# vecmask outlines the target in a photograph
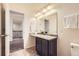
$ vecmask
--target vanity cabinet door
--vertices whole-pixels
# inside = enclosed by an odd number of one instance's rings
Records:
[[[56,39],[48,40],[36,37],[36,50],[38,55],[43,56],[57,56],[57,37]]]
[[[49,50],[48,45],[48,40],[42,39],[42,56],[48,56],[48,48]]]
[[[36,39],[36,50],[38,55],[42,55],[42,49],[41,51],[42,46],[41,42],[43,41],[39,38],[37,36]]]
[[[49,40],[49,56],[57,56],[57,39],[52,39],[54,40]]]

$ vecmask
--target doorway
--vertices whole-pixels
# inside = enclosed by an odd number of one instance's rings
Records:
[[[23,49],[24,49],[24,45],[23,34],[23,24],[24,14],[18,12],[12,11],[10,11],[10,16],[11,24],[10,28],[11,26],[11,36],[12,38],[10,40],[10,53]]]

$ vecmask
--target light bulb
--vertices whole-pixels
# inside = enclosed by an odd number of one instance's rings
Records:
[[[48,10],[52,9],[52,6],[48,6],[47,8]]]
[[[36,14],[35,17],[37,17],[42,14],[40,12]]]

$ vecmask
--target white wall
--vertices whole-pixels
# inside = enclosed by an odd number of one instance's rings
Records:
[[[31,19],[30,28],[30,33],[35,33],[36,31],[36,18],[35,20]]]

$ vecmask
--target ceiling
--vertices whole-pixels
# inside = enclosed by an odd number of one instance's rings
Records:
[[[27,3],[29,4],[25,4],[29,14],[29,16],[33,17],[34,15],[40,11],[49,4],[45,3]]]
[[[40,12],[46,7],[49,5],[50,5],[54,8],[56,8],[60,6],[61,5],[63,4],[55,3],[24,3],[26,4],[22,4],[26,6],[26,10],[28,14],[29,18],[34,17],[36,13],[37,14],[39,12]]]

